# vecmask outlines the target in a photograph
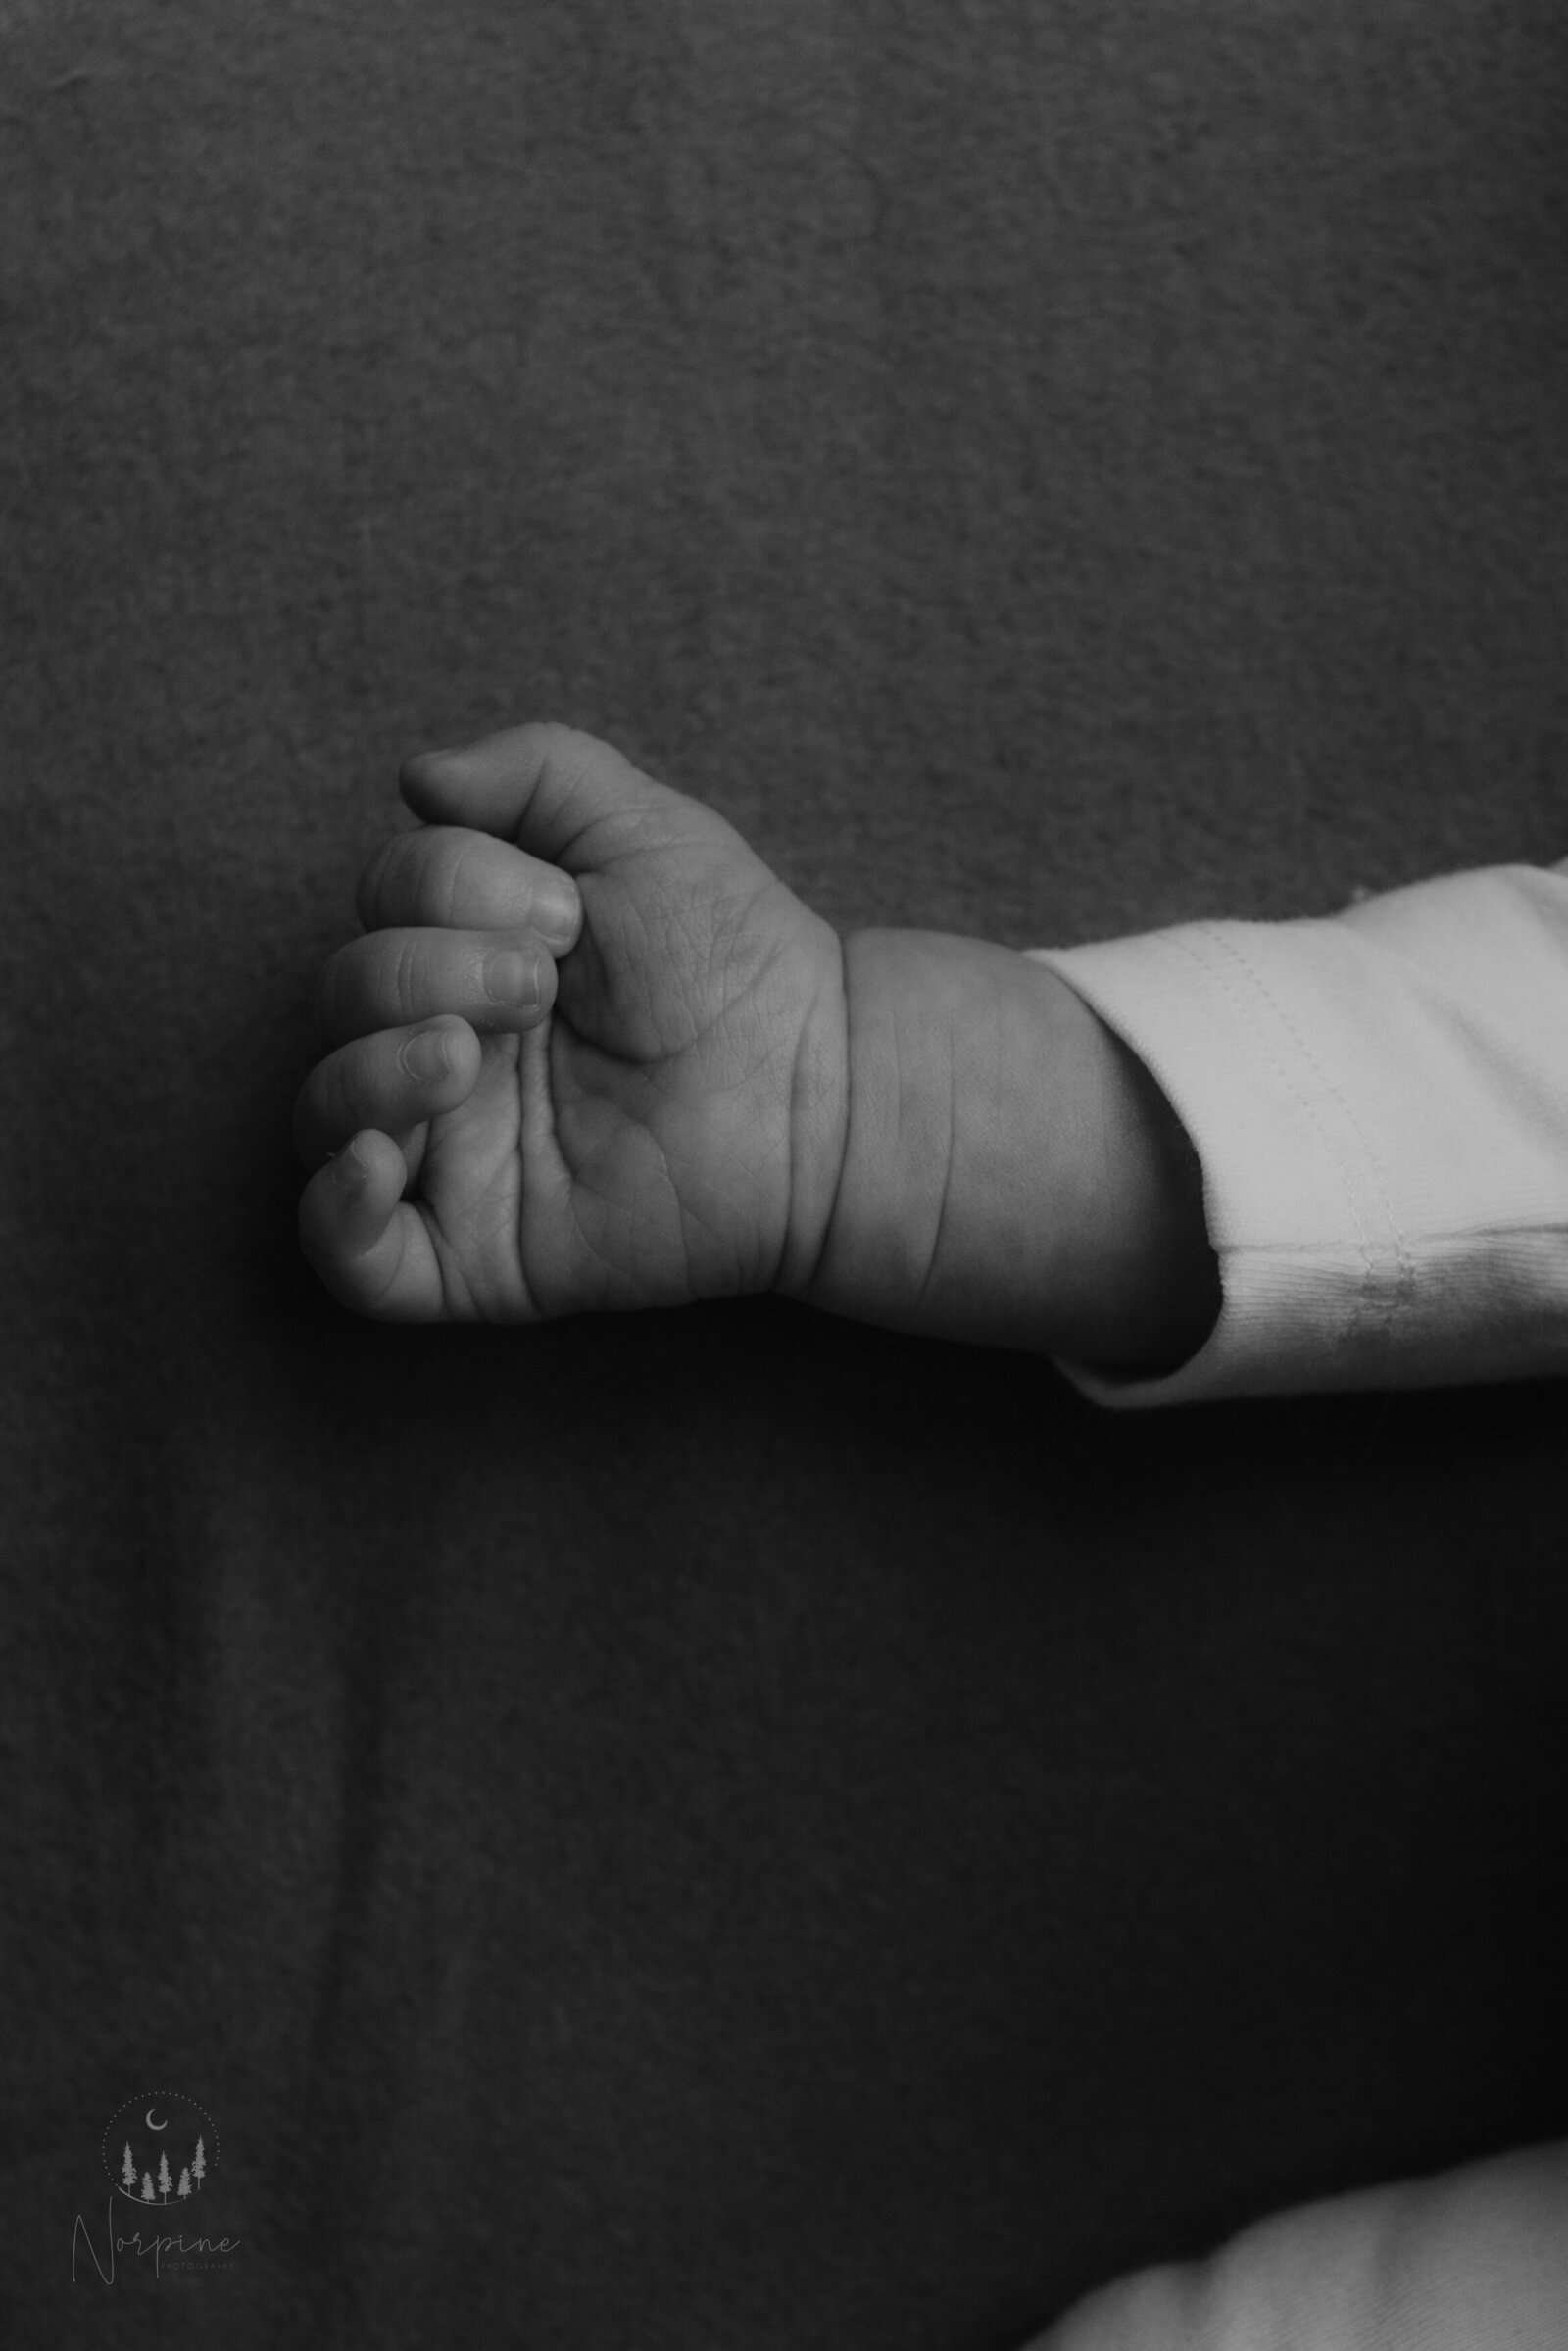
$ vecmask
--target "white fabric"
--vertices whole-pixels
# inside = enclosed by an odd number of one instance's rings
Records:
[[[1096,1402],[1131,1407],[1264,1394],[1474,1382],[1568,1373],[1568,859],[1551,868],[1515,864],[1450,875],[1360,901],[1335,916],[1278,922],[1205,921],[1077,948],[1029,952],[1069,983],[1152,1069],[1186,1126],[1202,1163],[1205,1211],[1224,1285],[1221,1316],[1207,1343],[1170,1377],[1119,1382],[1064,1361],[1063,1373]]]
[[[1568,2341],[1568,2144],[1524,2150],[1439,2176],[1302,2205],[1254,2225],[1206,2260],[1141,2271],[1090,2295],[1024,2351],[1563,2351]]]

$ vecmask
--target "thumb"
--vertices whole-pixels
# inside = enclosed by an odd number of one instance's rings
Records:
[[[611,745],[579,730],[550,722],[534,722],[494,734],[464,748],[420,753],[406,761],[399,776],[403,796],[414,812],[427,822],[463,825],[513,841],[528,852],[572,873],[609,863],[613,857],[672,845],[687,834],[700,805],[641,773]],[[702,809],[707,825],[722,821]]]

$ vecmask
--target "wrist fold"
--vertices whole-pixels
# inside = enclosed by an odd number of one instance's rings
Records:
[[[818,1247],[802,1257],[794,1294],[827,1309],[927,1335],[1061,1353],[1112,1370],[1163,1370],[1200,1347],[1219,1310],[1218,1277],[1203,1226],[1200,1170],[1177,1117],[1151,1075],[1061,978],[1006,949],[944,934],[868,930],[846,941],[844,1094],[838,1165]]]

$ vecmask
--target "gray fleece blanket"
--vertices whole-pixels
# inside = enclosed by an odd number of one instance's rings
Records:
[[[1568,1610],[1559,1386],[1100,1416],[1046,1362],[906,1343],[769,1302],[520,1333],[362,1327],[319,1296],[295,1255],[288,1110],[313,1053],[312,994],[409,749],[536,714],[581,723],[724,810],[823,913],[1053,945],[1203,914],[1312,914],[1427,872],[1568,850],[1564,586],[1568,28],[1556,0],[9,0],[0,10],[0,772],[5,1038],[0,1809],[5,2339],[25,2345],[549,2346],[551,2351],[1005,2351],[1098,2278],[1204,2245],[1279,2204],[1568,2130],[1559,1889]]]

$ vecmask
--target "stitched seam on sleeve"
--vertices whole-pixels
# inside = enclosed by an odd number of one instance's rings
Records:
[[[1550,1238],[1568,1243],[1568,1222],[1561,1220],[1524,1220],[1517,1223],[1495,1223],[1439,1228],[1414,1236],[1408,1248],[1418,1250],[1454,1242]],[[1322,1238],[1303,1241],[1236,1242],[1228,1245],[1228,1255],[1257,1255],[1322,1257],[1326,1245]],[[1365,1248],[1358,1243],[1365,1262]]]
[[[1191,928],[1237,963],[1264,1001],[1326,1094],[1337,1102],[1366,1154],[1395,1252],[1396,1282],[1394,1291],[1378,1311],[1374,1335],[1385,1338],[1413,1292],[1415,1269],[1392,1210],[1382,1159],[1341,1091],[1335,1086],[1263,978],[1236,944],[1217,926],[1198,922]],[[1351,1169],[1310,1103],[1292,1082],[1251,1004],[1230,975],[1206,962],[1186,939],[1174,938],[1170,942],[1211,978],[1242,1014],[1286,1092],[1312,1126],[1341,1178],[1356,1232],[1365,1271],[1363,1294],[1342,1336],[1349,1341],[1373,1308],[1378,1272],[1366,1227],[1357,1206]]]

